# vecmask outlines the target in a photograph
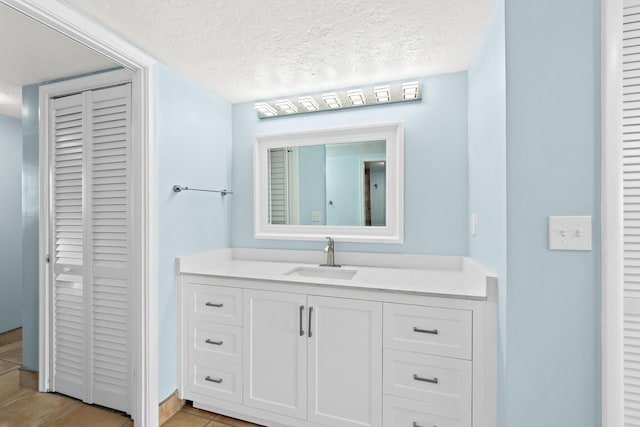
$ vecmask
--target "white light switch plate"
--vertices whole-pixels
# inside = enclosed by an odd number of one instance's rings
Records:
[[[320,225],[322,220],[322,218],[321,211],[312,211],[311,216],[312,225]]]
[[[476,213],[471,213],[470,216],[470,233],[472,237],[476,237],[477,235],[478,217]]]
[[[591,216],[549,216],[549,249],[554,250],[582,250],[587,251],[592,250],[592,221]]]

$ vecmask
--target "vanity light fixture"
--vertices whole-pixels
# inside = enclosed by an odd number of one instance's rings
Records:
[[[417,101],[422,100],[422,92],[421,81],[408,81],[410,82],[387,83],[365,87],[340,90],[318,94],[305,95],[284,99],[256,102],[254,106],[260,119],[338,110],[404,102]]]
[[[318,111],[319,110],[319,106],[318,104],[313,97],[309,96],[304,96],[306,97],[299,97],[298,99],[298,103],[304,107],[308,112]]]
[[[285,99],[281,100],[275,101],[276,106],[282,111],[287,114],[293,114],[297,112],[298,110],[296,106],[289,100],[288,99]]]
[[[349,90],[347,93],[348,97],[350,100],[353,106],[360,106],[365,104],[366,103],[363,92],[360,88],[356,90]]]
[[[416,99],[418,95],[419,86],[419,82],[416,81],[412,82],[402,83],[402,96],[404,100]]]
[[[390,96],[390,89],[388,85],[384,85],[386,86],[382,86],[374,87],[374,93],[376,97],[376,102],[381,103],[389,102],[391,97]]]
[[[322,95],[322,98],[326,105],[331,109],[341,108],[342,104],[339,97],[338,97],[337,93],[328,93]]]
[[[277,111],[267,103],[255,103],[254,106],[259,115],[263,115],[265,117],[270,117],[277,116]]]

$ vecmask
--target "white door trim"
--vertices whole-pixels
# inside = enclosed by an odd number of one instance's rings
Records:
[[[602,427],[617,427],[624,425],[623,352],[623,206],[622,179],[622,40],[622,16],[623,4],[622,0],[602,0],[602,80],[601,190],[601,217],[602,313],[601,349],[602,355]]]
[[[132,413],[138,426],[158,426],[158,362],[157,277],[157,197],[156,131],[157,62],[145,53],[134,47],[108,30],[57,0],[0,0],[0,2],[105,56],[133,71],[133,126],[141,144],[136,144],[132,156],[133,199],[139,201],[139,205],[133,207],[133,211],[136,234],[133,240],[138,245],[134,265],[138,266],[135,276],[139,281],[138,294],[134,296],[137,316],[134,331],[134,342],[139,343],[133,350],[135,361],[133,366],[136,387],[133,391]],[[47,246],[44,233],[40,232],[39,251],[40,279],[39,322],[40,390],[45,392],[48,364],[42,353],[48,344],[47,338],[43,332],[48,330],[46,299],[43,293],[43,280],[46,276],[45,250]],[[47,216],[40,215],[40,231]],[[41,158],[40,170],[43,171]]]

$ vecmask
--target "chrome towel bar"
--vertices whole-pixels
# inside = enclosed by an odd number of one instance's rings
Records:
[[[199,189],[195,188],[191,188],[184,186],[178,185],[174,185],[172,188],[174,192],[178,193],[184,191],[196,191],[209,192],[220,193],[222,197],[228,194],[233,194],[233,191],[225,190],[227,189],[219,190]]]

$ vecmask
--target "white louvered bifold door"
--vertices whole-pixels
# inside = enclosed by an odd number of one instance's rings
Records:
[[[640,426],[640,0],[625,0],[623,12],[623,163],[624,229],[624,396],[625,426]]]
[[[84,258],[85,247],[84,238],[84,168],[86,129],[84,121],[85,99],[83,93],[53,100],[50,112],[50,145],[51,149],[50,190],[50,220],[52,251],[51,256],[51,321],[52,352],[50,359],[52,370],[53,390],[82,399],[86,392],[85,381],[88,331],[86,327],[84,288],[85,263]]]
[[[52,237],[55,243],[54,284],[55,305],[52,310],[53,374],[52,389],[82,400],[130,413],[130,311],[129,306],[131,287],[130,257],[131,203],[130,155],[131,137],[131,87],[127,84],[55,99],[51,114],[56,143],[53,154],[52,195],[55,213],[52,217]]]
[[[90,246],[90,276],[91,285],[88,289],[91,318],[91,347],[92,401],[101,405],[129,412],[129,392],[130,374],[128,330],[129,326],[128,306],[130,289],[129,256],[131,219],[130,206],[130,123],[130,85],[125,85],[88,92],[90,157],[88,179],[88,222]]]
[[[270,224],[288,224],[288,163],[287,148],[272,148],[269,152],[269,220]]]

